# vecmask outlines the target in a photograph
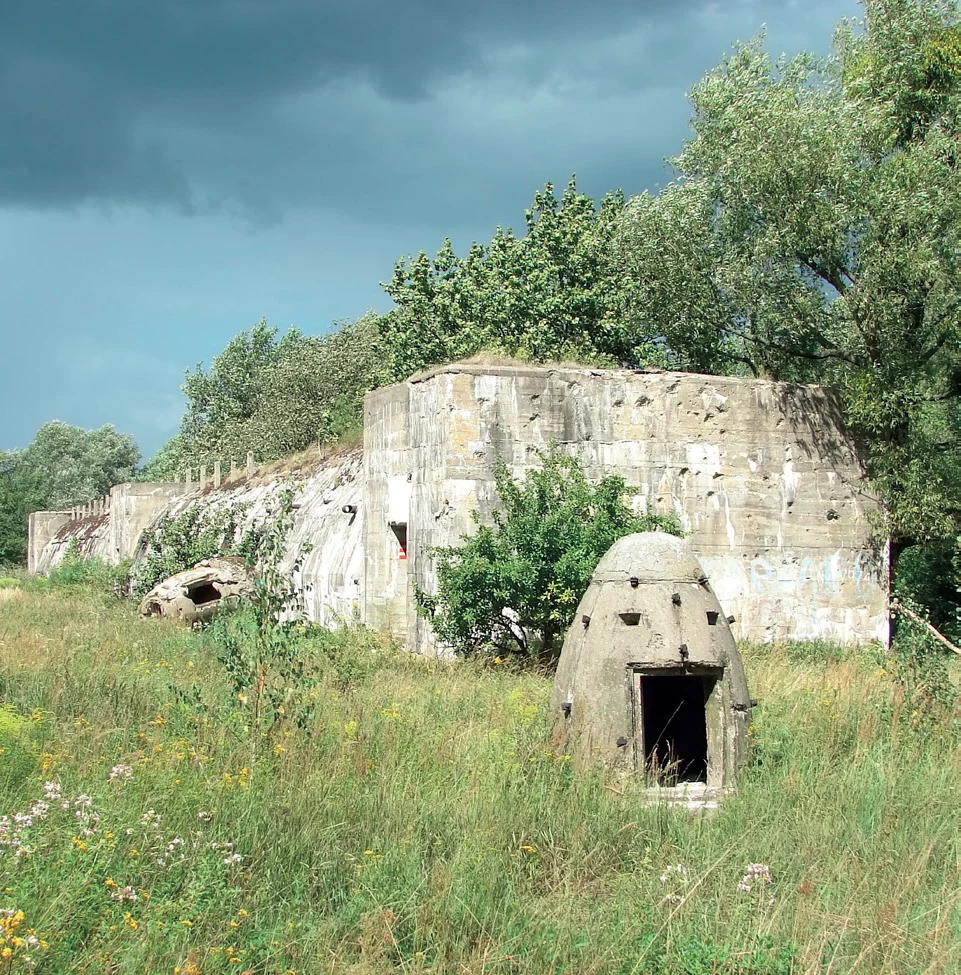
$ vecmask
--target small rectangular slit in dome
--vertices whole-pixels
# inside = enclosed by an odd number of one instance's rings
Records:
[[[619,614],[620,618],[625,625],[630,626],[635,626],[639,625],[640,619],[640,612],[625,612]]]
[[[708,611],[706,613],[708,625],[712,626],[716,626],[718,622],[719,616],[719,612],[715,611]]]

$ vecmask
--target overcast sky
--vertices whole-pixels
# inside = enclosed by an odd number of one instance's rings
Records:
[[[232,335],[260,320],[322,334],[336,321],[390,307],[379,285],[402,254],[436,250],[445,235],[462,251],[473,239],[488,240],[497,224],[519,228],[535,189],[548,180],[563,186],[574,172],[581,188],[595,197],[620,186],[630,195],[670,179],[662,160],[678,151],[688,131],[687,91],[738,40],[748,40],[765,24],[774,51],[827,50],[835,22],[859,11],[854,0],[488,0],[484,2],[355,0],[0,0],[0,449],[24,446],[42,423],[54,418],[89,428],[109,423],[136,436],[147,456],[177,429],[183,403],[179,388],[185,369],[218,353]]]

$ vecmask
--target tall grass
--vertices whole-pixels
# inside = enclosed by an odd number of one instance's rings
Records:
[[[574,772],[564,757],[550,754],[546,732],[549,679],[480,664],[451,665],[407,656],[359,631],[349,642],[359,661],[344,681],[341,659],[317,688],[317,716],[309,733],[279,726],[270,734],[250,730],[243,712],[231,706],[207,637],[158,620],[140,621],[125,603],[87,592],[5,588],[0,597],[0,814],[25,813],[51,782],[62,798],[19,835],[31,854],[0,846],[0,909],[22,909],[21,935],[30,929],[49,946],[29,949],[38,970],[60,973],[387,972],[753,973],[951,973],[961,970],[961,809],[957,795],[961,750],[952,735],[920,732],[875,661],[824,649],[745,648],[751,692],[762,701],[755,713],[753,760],[737,791],[711,817],[650,805],[634,783]],[[760,878],[738,889],[750,863],[770,868]],[[22,970],[27,945],[7,959],[12,971]]]

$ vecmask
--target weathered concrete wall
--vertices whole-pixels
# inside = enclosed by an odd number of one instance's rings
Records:
[[[222,486],[218,489],[195,490],[167,507],[161,514],[176,517],[195,504],[219,506],[246,505],[242,521],[243,528],[266,521],[277,495],[288,481],[294,489],[295,518],[287,543],[282,567],[291,567],[300,555],[304,558],[294,581],[301,591],[307,617],[319,623],[332,624],[361,620],[364,573],[363,540],[364,532],[363,485],[363,463],[360,449],[354,449],[341,455],[318,470],[310,472],[278,472]]]
[[[392,626],[418,648],[430,645],[429,628],[413,613],[413,585],[430,590],[437,584],[424,547],[450,544],[472,530],[471,510],[488,519],[496,503],[491,466],[501,456],[519,474],[537,460],[533,453],[553,439],[580,458],[591,478],[616,471],[635,489],[638,509],[677,513],[726,611],[735,616],[738,637],[758,640],[821,638],[849,642],[886,638],[885,566],[872,541],[868,513],[874,508],[852,443],[842,430],[838,400],[827,390],[750,380],[675,373],[476,366],[442,367],[368,396],[365,406],[365,465],[367,484],[367,620]],[[402,570],[386,521],[386,503],[393,493],[393,509],[407,508],[408,557]]]
[[[110,535],[110,514],[105,512],[93,512],[74,519],[68,518],[37,554],[34,571],[44,575],[61,562],[72,540],[76,541],[79,551],[84,555],[101,558],[110,561],[119,561],[113,559]],[[33,542],[32,536],[30,543],[32,548]]]
[[[70,512],[62,511],[38,511],[30,514],[28,525],[28,546],[27,567],[29,572],[34,573],[42,571],[41,564],[44,555],[44,551],[57,535],[60,530],[71,522],[72,517]]]
[[[31,571],[46,573],[61,560],[72,537],[76,539],[80,552],[116,563],[127,557],[142,558],[145,553],[143,530],[156,526],[164,515],[175,518],[193,505],[246,505],[242,521],[244,527],[263,522],[278,492],[288,480],[295,487],[295,522],[287,541],[285,564],[290,567],[305,552],[296,583],[301,589],[308,618],[327,624],[359,619],[362,613],[362,592],[365,570],[363,552],[363,464],[360,448],[340,454],[318,470],[288,472],[281,467],[272,474],[227,483],[218,489],[180,484],[121,484],[112,489],[109,511],[71,520],[70,513],[37,513],[31,517]]]
[[[144,530],[154,523],[158,516],[169,507],[172,501],[187,494],[191,490],[187,484],[173,482],[143,483],[129,482],[114,486],[110,493],[110,557],[115,563],[134,556]]]
[[[64,523],[64,513],[39,513],[31,519],[30,567],[43,573],[59,560],[71,536],[78,538],[81,550],[117,561],[136,552],[144,528],[195,503],[249,503],[249,519],[261,518],[282,481],[293,477],[300,506],[288,546],[289,563],[310,544],[300,577],[310,618],[325,622],[358,617],[374,627],[387,627],[419,650],[431,648],[431,633],[414,611],[413,585],[430,590],[437,584],[428,547],[452,544],[473,529],[472,510],[489,519],[496,502],[492,472],[495,457],[503,457],[517,474],[537,462],[535,453],[553,439],[580,458],[592,479],[616,471],[634,488],[637,509],[678,514],[726,612],[735,615],[737,636],[757,640],[820,638],[849,642],[886,638],[886,567],[872,540],[869,514],[875,507],[851,442],[842,430],[838,400],[824,389],[732,378],[616,370],[449,366],[369,394],[365,403],[365,446],[328,460],[319,470],[296,472],[283,469],[216,489],[184,485],[119,485],[111,491],[110,512]]]
[[[368,625],[389,630],[399,635],[407,635],[408,615],[412,613],[406,567],[415,560],[415,552],[409,543],[405,552],[401,552],[396,526],[408,523],[413,486],[413,472],[424,464],[423,449],[412,448],[409,409],[411,387],[407,384],[398,384],[379,391],[366,405],[363,460],[365,489],[363,497],[365,531],[364,544],[365,563],[364,618]]]
[[[86,555],[105,559],[115,564],[133,556],[142,533],[171,502],[188,491],[188,485],[173,483],[128,483],[118,484],[111,489],[109,498],[65,512],[36,512],[31,515],[28,532],[28,568],[30,572],[46,573],[61,561],[71,539],[75,539],[81,552]]]

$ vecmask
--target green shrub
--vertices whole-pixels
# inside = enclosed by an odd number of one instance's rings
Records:
[[[960,635],[959,616],[961,609],[959,605],[958,578],[961,568],[961,554],[957,539],[938,540],[905,548],[898,557],[894,586],[895,594],[898,598],[923,607],[924,615],[941,631],[954,636]]]
[[[202,560],[217,555],[237,555],[252,559],[260,542],[257,525],[241,533],[241,520],[249,505],[239,503],[223,506],[198,503],[192,505],[177,516],[163,515],[155,528],[146,531],[143,537],[147,547],[146,555],[132,569],[131,588],[134,595],[142,596],[164,579],[192,567]]]
[[[658,529],[681,534],[675,518],[634,514],[624,501],[625,483],[621,476],[607,475],[594,485],[588,481],[578,459],[563,454],[554,443],[547,452],[538,454],[542,467],[528,471],[524,480],[516,483],[503,459],[493,469],[501,509],[493,513],[493,526],[481,525],[473,536],[464,536],[459,546],[433,549],[438,579],[437,594],[415,590],[419,613],[429,620],[438,638],[463,656],[478,653],[513,654],[552,662],[560,650],[560,641],[600,559],[616,540],[631,533]]]
[[[746,943],[719,946],[689,936],[669,948],[665,948],[640,970],[646,975],[790,975],[795,970],[793,965],[795,954],[793,947],[784,945],[778,946],[768,937],[755,937]],[[624,971],[633,971],[630,967]]]
[[[52,569],[47,578],[47,586],[71,589],[88,589],[118,596],[124,596],[129,590],[130,560],[125,560],[117,566],[99,557],[85,555],[81,553],[75,538],[71,538],[60,562]]]
[[[837,662],[852,654],[852,649],[827,640],[793,640],[785,643],[784,648],[786,654],[791,661],[798,662],[806,662],[822,664]]]
[[[892,647],[880,655],[881,665],[889,672],[901,691],[892,703],[892,711],[897,714],[902,727],[927,733],[935,729],[942,733],[955,733],[961,729],[961,699],[949,666],[949,653],[921,623],[902,615],[898,619]],[[923,607],[904,600],[904,604],[920,615],[924,612]]]

